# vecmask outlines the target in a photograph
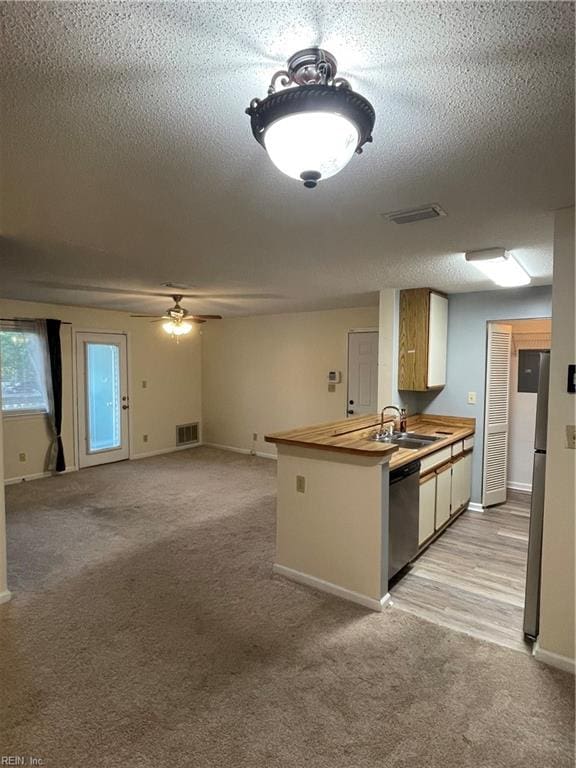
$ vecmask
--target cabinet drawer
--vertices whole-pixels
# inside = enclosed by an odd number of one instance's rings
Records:
[[[460,455],[464,450],[464,445],[463,441],[457,441],[459,442],[455,443],[451,446],[452,450],[452,457],[454,457]]]
[[[473,448],[474,446],[474,438],[475,437],[471,436],[464,440],[464,450],[469,450]]]
[[[424,457],[421,461],[421,468],[420,473],[424,474],[431,469],[444,463],[450,460],[452,455],[451,446],[446,447],[428,456]]]

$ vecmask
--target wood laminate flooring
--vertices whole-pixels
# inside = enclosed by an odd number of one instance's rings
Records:
[[[527,652],[531,648],[524,640],[522,628],[523,622],[524,596],[530,509],[530,494],[510,493],[507,503],[479,512],[467,510],[415,561],[411,569],[390,588],[393,607],[479,638]]]

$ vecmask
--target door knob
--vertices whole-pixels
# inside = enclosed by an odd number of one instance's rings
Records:
[[[125,410],[129,409],[129,406],[125,404],[123,406],[122,404],[122,409]]]
[[[352,409],[348,409],[347,412],[348,415],[350,415],[354,414],[354,410]]]

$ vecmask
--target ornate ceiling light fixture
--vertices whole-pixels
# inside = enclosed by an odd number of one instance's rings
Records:
[[[364,143],[371,142],[375,116],[374,108],[364,97],[353,91],[348,81],[336,76],[337,66],[335,57],[327,51],[317,48],[310,48],[295,53],[288,61],[288,69],[276,72],[273,76],[265,99],[254,98],[245,112],[250,116],[253,135],[268,153],[273,163],[283,172],[293,178],[303,180],[305,187],[314,188],[318,182],[334,175],[344,168],[354,153],[361,154]],[[277,92],[275,83],[279,80],[284,89]]]

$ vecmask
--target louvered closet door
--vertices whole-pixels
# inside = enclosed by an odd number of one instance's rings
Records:
[[[510,367],[512,329],[511,325],[488,323],[487,365],[485,404],[482,505],[487,506],[506,502],[506,490],[508,455],[509,407]]]

